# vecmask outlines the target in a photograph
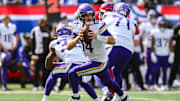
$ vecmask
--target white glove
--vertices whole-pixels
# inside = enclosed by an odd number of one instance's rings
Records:
[[[157,58],[154,53],[155,52],[151,52],[151,60],[153,63],[157,63]]]
[[[1,51],[0,58],[1,62],[3,62],[6,56],[6,53],[2,52]]]
[[[171,52],[168,59],[168,63],[172,64],[174,61],[174,54],[175,53]]]
[[[91,80],[92,76],[82,76],[82,82],[86,83],[87,82]]]

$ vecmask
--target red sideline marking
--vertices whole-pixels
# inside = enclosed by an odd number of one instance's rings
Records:
[[[180,6],[162,6],[161,14],[163,15],[166,14],[171,14],[174,15],[172,14],[176,15],[180,15]]]
[[[42,14],[46,14],[45,7],[46,6],[29,6],[31,7],[27,6],[0,6],[0,15],[7,15],[11,14],[22,15],[33,15],[31,14],[37,15]],[[74,14],[76,11],[78,7],[79,6],[61,6],[60,8],[60,12],[63,12],[69,14]],[[99,10],[99,5],[93,5],[93,6],[96,12],[97,11]]]

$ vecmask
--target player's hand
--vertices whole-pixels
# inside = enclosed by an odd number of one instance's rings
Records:
[[[174,54],[175,53],[171,52],[168,58],[168,63],[172,64],[174,61]]]
[[[12,49],[13,52],[16,48],[16,46],[13,46]]]
[[[3,47],[3,51],[6,53],[10,52],[7,50],[9,49],[4,48]]]
[[[97,39],[97,34],[95,34],[90,28],[88,31],[88,35],[89,39]]]
[[[83,38],[83,31],[84,33],[83,29],[81,29],[78,35],[80,38]]]
[[[156,57],[154,52],[151,52],[151,60],[153,63],[157,63],[157,57]]]

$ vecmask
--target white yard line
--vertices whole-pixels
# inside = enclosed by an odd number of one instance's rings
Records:
[[[134,94],[134,93],[138,94],[147,93],[160,94],[175,94],[180,93],[180,91],[161,91],[163,92],[159,91],[127,91],[127,93],[129,93]]]
[[[159,100],[161,99],[157,99],[147,98],[141,98],[143,97],[139,98],[140,97],[136,98],[138,97],[133,97],[133,100],[138,100],[151,101],[161,101]],[[178,101],[180,100],[160,100],[162,101]]]

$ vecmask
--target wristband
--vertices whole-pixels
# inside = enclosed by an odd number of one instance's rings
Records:
[[[97,40],[102,41],[100,42],[107,43],[108,41],[108,36],[97,35]]]

